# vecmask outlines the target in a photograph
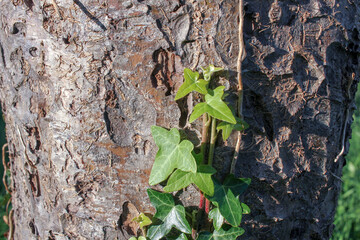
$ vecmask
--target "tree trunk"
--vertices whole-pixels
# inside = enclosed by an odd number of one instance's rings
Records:
[[[150,126],[157,125],[169,128],[187,126],[187,115],[192,106],[191,99],[174,102],[174,95],[182,81],[182,72],[185,67],[194,69],[211,64],[228,69],[223,80],[231,92],[236,93],[236,63],[238,51],[238,0],[163,1],[157,0],[105,0],[93,1],[39,0],[0,1],[0,82],[0,96],[5,117],[12,173],[12,202],[14,210],[14,239],[128,239],[137,228],[127,221],[139,211],[146,212],[153,211],[146,195],[149,173],[157,150],[150,134]],[[247,55],[243,63],[244,99],[244,117],[251,127],[243,134],[241,149],[236,167],[237,176],[252,178],[252,183],[242,200],[251,207],[252,213],[244,217],[242,225],[247,231],[241,239],[329,239],[333,228],[332,224],[341,183],[339,178],[345,161],[342,153],[347,153],[354,96],[359,74],[358,56],[360,4],[356,1],[346,0],[335,1],[309,0],[298,3],[291,1],[246,0],[244,35]],[[218,146],[215,164],[220,174],[228,173],[236,139],[235,133],[226,145]],[[189,191],[181,195],[188,205],[194,205],[199,197],[191,186]],[[197,138],[199,122],[185,131]]]

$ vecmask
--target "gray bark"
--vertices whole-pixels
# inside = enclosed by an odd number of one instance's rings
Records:
[[[147,181],[156,151],[156,147],[150,135],[150,126],[181,127],[187,125],[186,119],[191,106],[186,100],[174,102],[174,94],[182,81],[182,72],[185,67],[197,69],[208,64],[224,67],[228,70],[223,79],[230,92],[236,93],[236,62],[238,50],[238,4],[236,0],[164,1],[149,0],[135,1],[102,0],[98,1],[61,0],[49,1],[0,1],[0,97],[5,117],[11,163],[15,232],[14,239],[127,239],[138,228],[127,221],[139,211],[153,212],[146,195]],[[237,177],[251,177],[252,183],[243,200],[252,210],[241,225],[247,230],[242,239],[329,239],[333,228],[332,222],[341,185],[339,178],[345,161],[342,156],[334,161],[344,146],[347,153],[354,94],[359,74],[359,17],[360,5],[357,1],[345,0],[336,1],[308,0],[299,2],[290,0],[280,1],[254,0],[245,2],[245,26],[244,33],[247,55],[243,63],[244,83],[244,116],[250,127],[244,135],[236,170]],[[233,134],[227,145],[218,147],[215,164],[221,176],[228,172],[237,134]],[[192,188],[180,196],[189,205],[196,205],[199,195]],[[186,131],[196,138],[200,121]]]

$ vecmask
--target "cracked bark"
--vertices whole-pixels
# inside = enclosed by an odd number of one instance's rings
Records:
[[[126,239],[138,229],[126,220],[139,211],[153,211],[146,196],[147,181],[155,154],[155,146],[150,134],[150,126],[156,124],[167,128],[185,126],[188,112],[186,99],[175,103],[174,95],[182,80],[182,72],[185,67],[197,69],[210,63],[228,70],[223,81],[231,93],[229,101],[236,93],[236,64],[238,49],[237,0],[209,1],[114,1],[27,0],[23,2],[14,0],[0,2],[0,95],[5,118],[11,161],[15,233],[15,239]],[[345,159],[334,162],[344,143],[346,154],[350,135],[351,114],[354,108],[353,100],[359,73],[359,2],[346,0],[336,1],[307,0],[302,2],[253,0],[245,2],[245,16],[244,37],[247,55],[243,63],[244,101],[244,117],[251,127],[245,132],[236,168],[236,176],[251,177],[252,183],[243,200],[251,207],[252,213],[244,218],[246,233],[241,239],[329,239],[333,228],[332,222],[341,185],[336,176],[340,176]],[[236,138],[235,133],[226,146],[218,146],[215,165],[221,175],[229,171]],[[189,191],[179,196],[189,205],[196,205],[199,197],[191,186]],[[197,139],[201,122],[197,122],[186,133]]]

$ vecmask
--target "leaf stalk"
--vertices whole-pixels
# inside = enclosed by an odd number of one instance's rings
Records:
[[[217,136],[216,127],[216,118],[212,117],[211,128],[211,132],[210,145],[209,149],[208,164],[210,166],[212,166],[214,154],[216,140]]]
[[[203,158],[204,159],[205,159],[207,147],[208,137],[207,139],[208,134],[208,130],[210,125],[210,118],[208,118],[208,114],[204,113],[206,114],[203,114],[203,122],[202,131],[201,146],[200,151]]]

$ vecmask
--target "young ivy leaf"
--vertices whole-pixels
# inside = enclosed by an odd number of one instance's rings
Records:
[[[184,82],[180,87],[175,97],[175,100],[177,100],[183,97],[184,97],[191,92],[194,91],[198,92],[204,95],[207,93],[207,86],[209,82],[208,82],[203,79],[199,79],[199,73],[197,72],[192,72],[190,69],[186,68],[184,70],[184,77],[185,81]]]
[[[219,68],[214,66],[215,65],[210,64],[206,69],[202,68],[203,72],[204,78],[206,81],[210,81],[211,77],[213,73],[218,72],[223,70],[223,68]]]
[[[208,89],[208,94],[205,95],[205,102],[200,103],[195,106],[189,120],[191,122],[190,123],[194,121],[202,115],[202,114],[207,113],[211,116],[220,120],[231,123],[232,124],[236,124],[236,120],[231,110],[230,109],[222,99],[222,97],[224,93],[224,86],[220,86],[213,90]]]
[[[156,155],[154,163],[150,174],[149,183],[150,185],[154,185],[159,183],[165,180],[176,168],[186,172],[191,172],[196,173],[197,167],[195,160],[192,154],[192,151],[194,147],[190,141],[186,140],[180,142],[180,134],[177,129],[173,128],[169,131],[163,128],[156,126],[152,126],[151,129],[154,140],[159,149]]]
[[[207,232],[200,232],[199,236],[198,236],[197,240],[235,240],[238,236],[242,235],[245,231],[245,230],[239,227],[232,227],[228,230],[227,231],[222,228],[219,230],[214,230],[214,232],[213,233]]]
[[[208,218],[213,220],[213,225],[216,230],[219,231],[224,221],[224,217],[221,214],[219,208],[215,208],[210,211],[208,216],[210,217]]]
[[[136,217],[133,219],[131,220],[134,221],[138,222],[141,229],[142,229],[146,226],[150,225],[152,222],[149,217],[148,217],[143,213],[142,213],[137,217]]]
[[[222,123],[218,124],[217,129],[218,131],[222,130],[222,137],[225,142],[230,135],[233,130],[242,131],[249,127],[247,123],[243,120],[237,117],[235,117],[236,121],[236,124],[232,124],[228,122],[220,122]]]
[[[153,206],[155,207],[156,211],[154,218],[161,220],[158,225],[154,225],[150,226],[147,232],[147,237],[152,240],[156,240],[160,239],[170,232],[173,227],[184,233],[189,234],[191,233],[191,228],[186,218],[185,208],[180,205],[175,205],[172,195],[167,193],[162,193],[148,188],[147,192],[150,200]]]
[[[214,185],[213,181],[211,177],[216,171],[214,168],[208,165],[199,165],[196,173],[189,172],[185,172],[180,170],[176,170],[170,177],[164,190],[167,192],[171,192],[179,190],[186,187],[192,183],[193,183],[203,192],[212,197],[214,193]]]

